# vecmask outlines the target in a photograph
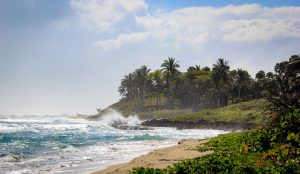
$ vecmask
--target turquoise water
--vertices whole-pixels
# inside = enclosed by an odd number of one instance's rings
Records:
[[[185,138],[205,138],[215,136],[225,132],[218,130],[177,130],[173,128],[156,128],[153,130],[122,130],[116,129],[110,126],[112,123],[121,122],[133,125],[142,122],[136,117],[124,118],[119,114],[114,112],[98,121],[89,121],[81,119],[73,119],[66,116],[32,115],[0,115],[0,173],[88,173],[92,171],[98,170],[115,163],[127,161],[135,157],[158,148],[164,147],[176,144],[178,140]]]

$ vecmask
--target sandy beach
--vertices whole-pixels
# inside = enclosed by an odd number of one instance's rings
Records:
[[[192,139],[194,140],[183,140],[178,143],[178,145],[173,146],[156,150],[153,151],[145,155],[135,158],[129,162],[110,166],[107,168],[103,170],[92,173],[95,174],[127,174],[132,168],[139,167],[147,167],[164,168],[175,163],[180,162],[186,159],[189,159],[206,155],[210,153],[212,153],[212,151],[202,152],[200,152],[196,150],[197,146],[198,146],[208,141],[209,140],[198,140]]]

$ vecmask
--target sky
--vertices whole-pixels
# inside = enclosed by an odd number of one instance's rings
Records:
[[[152,70],[159,69],[162,62],[168,57],[173,57],[179,61],[181,71],[185,71],[190,65],[212,66],[218,58],[223,58],[229,61],[231,69],[242,68],[247,70],[254,76],[258,70],[272,71],[276,62],[286,60],[292,55],[300,53],[300,1],[282,0],[267,0],[263,1],[243,0],[236,1],[182,0],[63,0],[56,1],[50,0],[0,0],[0,114],[91,114],[96,113],[96,108],[105,108],[120,99],[117,89],[123,76],[143,65],[147,65]]]

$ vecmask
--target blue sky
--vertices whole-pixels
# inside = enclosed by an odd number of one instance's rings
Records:
[[[158,69],[163,60],[167,57],[175,57],[180,63],[182,72],[190,65],[210,66],[220,57],[229,60],[232,69],[239,67],[248,70],[253,76],[260,68],[271,72],[275,63],[288,58],[291,54],[299,54],[300,36],[300,1],[215,1],[193,0],[171,1],[149,0],[88,0],[84,1],[76,0],[62,0],[58,1],[46,0],[0,0],[0,113],[34,114],[95,113],[97,107],[103,108],[117,101],[120,97],[117,90],[121,77],[142,65],[147,65],[152,69]]]

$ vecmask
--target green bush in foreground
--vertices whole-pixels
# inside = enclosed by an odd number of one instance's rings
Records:
[[[279,117],[282,120],[274,122],[270,125],[265,127],[259,126],[254,130],[244,132],[234,133],[223,135],[213,138],[207,143],[199,147],[199,151],[213,150],[214,153],[202,157],[189,160],[174,164],[164,169],[141,168],[137,168],[130,172],[132,174],[158,174],[162,173],[177,174],[215,173],[266,173],[287,173],[292,174],[300,173],[300,140],[299,136],[300,128],[300,115],[298,109],[297,111],[288,113],[286,116]]]
[[[300,117],[299,110],[295,110],[294,112],[290,112],[284,116],[277,116],[276,119],[280,119],[272,123],[270,126],[264,127],[259,126],[254,130],[245,134],[245,146],[247,146],[247,151],[252,152],[258,152],[262,154],[262,158],[258,161],[256,163],[260,171],[274,173],[300,173],[300,137],[299,139],[300,131]]]

